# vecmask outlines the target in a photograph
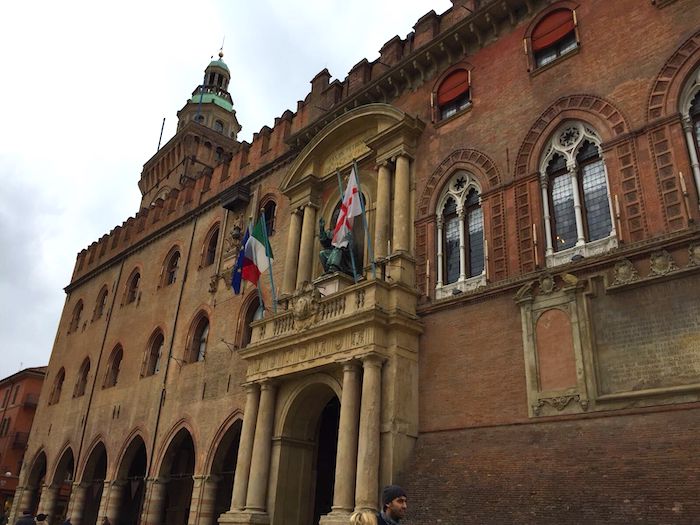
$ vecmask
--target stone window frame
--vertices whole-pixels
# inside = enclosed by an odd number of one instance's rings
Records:
[[[434,82],[430,97],[431,115],[432,122],[438,127],[445,123],[455,119],[471,110],[473,106],[473,94],[472,77],[471,73],[473,66],[467,62],[462,61],[446,69]],[[458,108],[455,113],[443,118],[441,108],[438,102],[438,93],[445,80],[460,71],[464,71],[467,76],[467,100],[465,104]]]
[[[179,245],[172,246],[165,258],[161,268],[161,272],[159,288],[164,288],[174,284],[177,280],[177,276],[182,260],[182,251]],[[177,258],[174,265],[173,264],[173,259]]]
[[[165,344],[165,338],[163,330],[158,326],[152,333],[148,340],[141,369],[141,378],[149,377],[158,373],[162,365],[163,351]],[[157,348],[155,347],[160,337],[160,343]],[[155,362],[153,359],[154,351],[156,351]]]
[[[63,387],[65,380],[65,368],[61,367],[57,373],[54,380],[50,396],[49,395],[48,405],[54,405],[59,403]]]
[[[531,21],[525,33],[523,41],[523,45],[527,63],[527,69],[531,76],[536,75],[560,63],[570,57],[578,53],[581,46],[581,42],[578,19],[576,11],[579,6],[578,2],[570,0],[562,0],[551,5],[539,12],[537,16]],[[541,66],[537,66],[536,59],[532,44],[532,35],[536,28],[547,18],[553,13],[565,9],[571,11],[573,20],[576,44],[575,48],[568,50],[558,56],[550,62]],[[560,43],[561,39],[555,43]]]
[[[91,367],[91,362],[88,355],[82,362],[78,373],[78,377],[76,381],[73,393],[73,398],[84,396],[85,392]]]
[[[100,318],[104,315],[105,310],[107,306],[107,299],[109,295],[109,290],[106,284],[101,287],[96,299],[95,306],[93,313],[92,322]]]
[[[121,365],[123,361],[124,353],[123,347],[121,344],[117,343],[114,347],[110,355],[102,386],[103,389],[115,387],[118,383],[121,370]]]
[[[221,222],[217,220],[209,229],[202,244],[201,248],[199,269],[205,268],[214,265],[217,259],[216,256],[219,249],[219,239],[221,235]],[[213,252],[212,249],[212,244],[213,246]]]
[[[694,182],[698,198],[700,199],[700,88],[700,64],[698,64],[686,81],[679,98],[679,109],[691,166],[692,175]],[[687,187],[687,183],[683,177],[681,180],[683,185]],[[694,114],[690,114],[694,106],[697,106]]]
[[[209,314],[203,310],[198,312],[191,324],[185,347],[185,353],[183,363],[188,364],[197,363],[205,361],[208,348],[208,339],[211,328],[211,322]],[[206,320],[206,326],[202,325]]]
[[[547,267],[553,267],[583,258],[608,252],[617,247],[618,243],[615,216],[610,190],[610,179],[601,145],[602,141],[599,134],[586,122],[579,120],[566,120],[559,125],[548,140],[540,158],[539,169],[545,239],[545,258]],[[583,224],[581,184],[578,179],[582,179],[576,157],[585,140],[592,143],[597,147],[604,171],[611,228],[610,234],[606,237],[592,241],[588,240]],[[554,251],[554,237],[552,229],[552,207],[550,177],[548,170],[549,161],[557,154],[563,156],[572,181],[572,192],[577,234],[577,240],[574,246],[560,251]]]
[[[129,277],[126,281],[121,305],[124,306],[134,303],[138,304],[140,302],[141,290],[142,272],[140,267],[136,266],[129,275]]]
[[[482,212],[483,221],[482,189],[474,174],[464,169],[457,169],[449,178],[438,201],[435,214],[436,222],[436,249],[435,253],[436,271],[436,278],[435,295],[437,300],[448,297],[455,293],[472,291],[486,285],[487,257],[486,247],[487,243],[485,232],[482,224],[482,248],[484,252],[484,264],[481,274],[467,277],[466,273],[467,261],[467,245],[465,229],[464,203],[471,190],[475,190],[479,196],[479,207]],[[445,284],[444,279],[443,241],[444,235],[443,229],[444,219],[443,214],[445,206],[450,197],[457,201],[457,213],[460,219],[460,276],[456,282]],[[459,177],[466,177],[463,187],[458,187]]]
[[[80,324],[82,313],[84,309],[84,304],[82,300],[83,299],[79,299],[74,308],[68,330],[68,334],[74,333],[80,328]]]

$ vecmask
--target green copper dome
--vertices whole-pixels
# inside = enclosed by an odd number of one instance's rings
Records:
[[[220,59],[216,60],[212,60],[207,67],[207,69],[211,68],[212,67],[218,67],[230,73],[230,71],[228,67],[224,61]]]

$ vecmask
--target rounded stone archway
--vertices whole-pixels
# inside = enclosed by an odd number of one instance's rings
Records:
[[[160,519],[154,522],[158,525],[187,525],[190,512],[192,493],[194,483],[195,451],[194,442],[190,433],[186,428],[181,428],[175,435],[168,446],[159,470],[159,478],[166,487],[161,502],[161,510],[158,514]]]
[[[42,494],[38,511],[47,514],[49,523],[63,523],[67,515],[68,505],[70,499],[72,488],[72,484],[75,474],[75,464],[74,455],[71,447],[67,447],[62,453],[54,471],[51,483]]]
[[[73,525],[94,525],[97,523],[107,470],[107,455],[105,447],[102,442],[98,442],[90,452],[82,477],[81,482],[75,490],[80,491],[75,494],[80,494],[81,498],[74,498],[73,508],[71,517]]]
[[[139,523],[144,500],[145,484],[145,479],[147,468],[147,455],[145,443],[141,437],[137,435],[129,443],[122,457],[111,489],[115,498],[110,497],[111,501],[109,514],[113,525],[123,525]]]
[[[331,512],[333,497],[340,408],[338,393],[328,382],[308,382],[291,391],[283,415],[282,422],[275,440],[277,449],[278,464],[273,523],[283,523],[287,525],[317,525],[320,517]]]

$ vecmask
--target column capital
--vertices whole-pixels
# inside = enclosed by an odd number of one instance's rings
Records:
[[[364,355],[361,357],[363,366],[363,368],[374,367],[381,368],[381,367],[386,359],[385,357],[379,354],[373,352]]]
[[[261,392],[264,391],[269,390],[274,391],[277,387],[278,383],[276,380],[267,378],[259,381],[256,383],[259,385]]]
[[[414,160],[414,156],[406,150],[405,149],[401,149],[401,150],[395,153],[391,158],[392,162],[396,162],[397,159],[402,158],[403,158],[409,161]]]
[[[351,358],[349,359],[345,359],[339,362],[342,366],[343,371],[346,372],[359,371],[361,363],[355,358]]]
[[[391,160],[388,158],[384,158],[382,159],[378,159],[375,163],[377,170],[384,168],[389,169],[391,166]]]
[[[247,393],[251,393],[256,391],[259,390],[260,386],[260,382],[252,381],[248,381],[250,382],[245,382],[241,385]]]

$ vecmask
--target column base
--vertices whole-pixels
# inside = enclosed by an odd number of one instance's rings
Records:
[[[219,524],[242,524],[265,525],[270,525],[270,516],[265,512],[241,511],[237,510],[227,512],[219,516],[218,521]]]
[[[338,510],[334,510],[330,513],[326,515],[320,517],[319,525],[350,525],[350,518],[352,514],[350,511]]]

